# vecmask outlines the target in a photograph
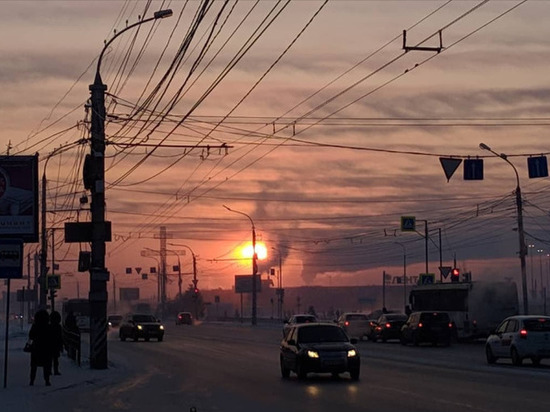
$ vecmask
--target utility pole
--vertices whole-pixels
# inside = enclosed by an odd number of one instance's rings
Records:
[[[106,242],[109,238],[110,230],[110,222],[105,222],[105,112],[105,93],[107,86],[102,82],[100,71],[103,55],[114,40],[124,33],[144,23],[172,16],[172,10],[162,10],[154,13],[153,17],[142,19],[118,32],[109,40],[105,43],[98,59],[94,82],[89,88],[91,95],[91,152],[86,158],[84,166],[84,183],[86,188],[90,189],[92,197],[90,206],[92,235],[91,246],[90,289],[89,293],[90,309],[90,368],[95,369],[104,369],[108,368],[107,343],[107,303],[108,299],[107,284],[109,273],[105,266]]]

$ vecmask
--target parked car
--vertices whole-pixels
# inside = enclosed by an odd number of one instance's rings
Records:
[[[305,379],[308,373],[331,373],[335,378],[338,374],[349,372],[351,379],[356,381],[360,377],[360,356],[354,344],[358,340],[349,338],[342,328],[333,323],[307,323],[292,326],[280,346],[280,370],[283,378],[288,378],[291,372],[297,373],[299,379]]]
[[[402,344],[412,343],[416,345],[427,342],[436,345],[441,343],[446,346],[450,345],[454,326],[447,312],[430,311],[412,312],[403,327],[402,325],[400,340]]]
[[[163,339],[164,335],[164,327],[157,318],[149,314],[130,314],[126,316],[119,329],[119,337],[121,341],[125,341],[128,337],[136,341],[141,338],[148,342],[152,338],[156,338],[160,343]]]
[[[298,314],[291,316],[285,323],[283,329],[283,337],[285,337],[287,333],[291,328],[293,326],[298,324],[307,323],[314,323],[318,321],[316,317],[316,316],[309,314]]]
[[[187,325],[192,325],[193,323],[193,318],[191,313],[189,312],[180,312],[177,314],[176,321],[176,325],[180,325],[184,324]]]
[[[109,327],[119,327],[122,321],[123,317],[122,315],[114,314],[113,315],[109,315],[107,318],[107,322]]]
[[[495,363],[499,358],[511,358],[513,365],[521,365],[524,359],[529,358],[534,365],[539,365],[541,360],[545,358],[550,358],[550,316],[527,315],[519,316],[506,317],[500,324],[490,335],[486,340],[485,349],[487,362],[491,364]]]
[[[379,340],[383,342],[392,339],[400,339],[402,326],[407,322],[408,318],[407,314],[399,313],[393,313],[391,314],[384,314],[377,320],[374,328],[373,339],[371,339],[375,342]]]
[[[366,313],[343,313],[337,321],[338,325],[342,327],[349,337],[353,337],[361,340],[365,337],[367,337],[369,324],[369,320]]]

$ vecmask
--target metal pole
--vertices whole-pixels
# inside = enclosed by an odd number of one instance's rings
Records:
[[[52,228],[52,250],[51,254],[52,276],[55,275],[55,228]],[[55,289],[50,287],[51,312],[52,310],[52,313],[55,309]]]
[[[499,157],[505,161],[513,168],[516,178],[516,188],[515,192],[516,196],[517,220],[518,227],[519,251],[521,274],[523,301],[523,309],[525,315],[529,313],[527,286],[526,263],[527,248],[525,242],[523,222],[522,197],[521,192],[519,175],[515,166],[508,160],[507,155],[503,153],[499,154],[483,143],[480,143],[479,147],[492,153],[496,156]]]
[[[442,268],[442,245],[441,232],[441,228],[438,228],[439,244],[439,258],[440,262],[439,266],[440,270],[440,283],[443,283]]]
[[[47,246],[46,217],[46,167],[47,163],[45,163],[42,179],[42,188],[41,211],[41,242],[40,265],[40,270],[39,285],[40,289],[39,306],[42,309],[46,307],[47,303],[47,290],[46,286],[47,266]]]
[[[425,272],[427,276],[429,272],[428,263],[428,222],[427,220],[424,220],[425,226]]]
[[[9,277],[7,280],[7,292],[6,305],[5,334],[4,357],[4,376],[3,387],[6,388],[7,384],[7,380],[8,358],[8,349],[9,327],[9,320],[10,306],[11,280]]]
[[[252,265],[252,317],[251,321],[252,325],[257,325],[257,273],[258,269],[257,264],[256,241],[255,225],[252,219],[248,214],[232,209],[225,205],[223,207],[232,212],[237,213],[243,215],[249,219],[251,223],[252,227],[252,246],[253,250]]]
[[[91,95],[91,149],[88,166],[89,175],[85,177],[88,182],[92,197],[90,206],[92,229],[90,280],[89,300],[90,304],[90,368],[95,369],[104,369],[108,368],[107,343],[107,330],[106,311],[108,296],[106,283],[109,279],[109,273],[105,266],[106,243],[105,197],[105,93],[107,86],[103,84],[100,73],[102,59],[105,52],[116,38],[127,31],[147,22],[171,16],[172,10],[162,10],[154,13],[153,17],[141,20],[124,28],[105,43],[98,59],[94,82],[89,88]]]

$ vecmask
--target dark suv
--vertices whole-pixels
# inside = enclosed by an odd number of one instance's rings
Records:
[[[402,327],[400,340],[402,344],[412,343],[415,345],[426,342],[434,345],[441,344],[445,346],[449,346],[451,342],[451,338],[453,329],[453,325],[447,312],[426,311],[416,312],[411,313],[407,321]]]

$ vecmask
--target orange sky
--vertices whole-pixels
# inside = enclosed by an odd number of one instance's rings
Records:
[[[423,220],[430,222],[429,271],[437,272],[439,264],[439,232],[441,228],[443,265],[457,264],[478,277],[511,277],[519,282],[518,242],[514,192],[516,181],[512,167],[478,147],[481,142],[509,155],[519,174],[524,197],[526,242],[543,251],[528,258],[528,274],[549,271],[548,179],[528,179],[527,156],[547,153],[549,24],[550,3],[442,1],[336,1],[323,1],[265,2],[232,2],[222,11],[222,2],[214,2],[179,60],[175,61],[200,2],[171,2],[174,16],[119,37],[103,58],[101,76],[108,87],[107,108],[106,209],[113,226],[113,241],[107,245],[107,266],[123,286],[148,284],[153,294],[156,282],[139,280],[135,268],[157,266],[154,259],[140,256],[146,248],[159,249],[159,226],[167,226],[169,249],[177,251],[185,243],[198,257],[200,288],[232,287],[234,275],[250,273],[250,261],[237,260],[236,251],[251,239],[251,223],[245,216],[229,212],[222,205],[249,215],[270,255],[259,266],[264,275],[282,259],[286,285],[379,284],[382,271],[400,275],[405,249],[411,275],[425,271]],[[1,151],[11,146],[10,154],[41,154],[40,171],[51,152],[87,137],[85,106],[100,50],[112,33],[164,6],[158,1],[145,13],[146,2],[64,2],[4,1],[0,18]],[[90,146],[83,144],[48,160],[48,227],[61,227],[65,221],[89,220],[87,211],[74,212],[83,193],[82,161]],[[74,293],[77,278],[82,295],[87,289],[87,274],[75,274],[78,249],[89,250],[89,245],[61,245],[61,235],[55,252],[67,287]],[[448,183],[440,164],[439,156],[484,157],[484,181],[463,181],[462,165]],[[443,52],[403,51],[402,32],[407,29],[407,45],[416,45],[442,29]],[[398,228],[403,214],[417,217],[421,233],[402,233]],[[267,15],[275,20],[253,44],[247,42]],[[185,272],[190,272],[191,257],[179,256]],[[436,35],[421,45],[437,48],[439,41]],[[231,60],[248,44],[250,48],[237,63]],[[197,59],[208,38],[212,41],[202,60]],[[177,281],[169,285],[171,297],[177,292]],[[178,262],[169,251],[168,268]],[[124,274],[127,267],[134,268],[133,276]],[[160,81],[167,72],[170,86]],[[139,105],[149,110],[136,116]],[[170,98],[179,97],[169,111]],[[32,254],[38,245],[26,246]],[[161,142],[169,147],[152,149]],[[123,58],[131,48],[127,64]]]

